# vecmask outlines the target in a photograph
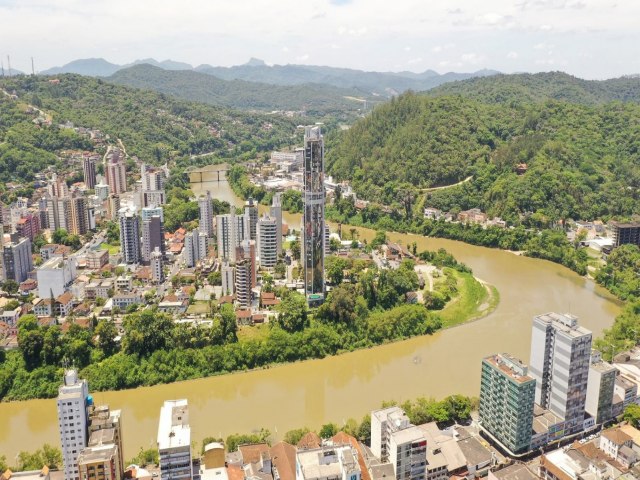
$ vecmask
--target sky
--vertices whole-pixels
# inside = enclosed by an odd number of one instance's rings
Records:
[[[486,68],[508,73],[561,70],[586,79],[601,79],[640,73],[640,1],[632,0],[299,0],[0,0],[0,58],[6,70],[8,54],[13,68],[31,72],[31,56],[37,72],[75,59],[101,57],[113,63],[125,64],[141,58],[170,59],[197,65],[204,64],[227,66],[245,63],[252,56],[271,64],[299,64],[324,65],[378,71],[408,71],[468,72]]]

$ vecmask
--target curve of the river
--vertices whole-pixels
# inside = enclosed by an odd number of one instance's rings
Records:
[[[532,316],[548,311],[571,312],[579,316],[582,325],[592,330],[596,336],[611,324],[620,307],[611,295],[593,283],[558,265],[545,261],[518,256],[508,252],[473,246],[460,242],[391,233],[391,239],[408,244],[416,240],[420,249],[445,248],[459,260],[472,267],[475,275],[497,287],[502,299],[496,310],[481,320],[426,336],[324,359],[301,362],[260,370],[117,392],[94,392],[95,401],[123,411],[125,457],[131,457],[142,447],[147,448],[155,444],[160,406],[165,399],[185,398],[189,400],[192,438],[198,442],[206,435],[223,436],[233,433],[248,432],[264,427],[281,436],[287,430],[305,425],[314,428],[329,421],[341,423],[350,417],[358,418],[387,399],[403,400],[422,396],[440,398],[453,393],[478,395],[481,358],[491,353],[507,351],[528,361]],[[55,399],[0,404],[0,452],[11,461],[19,450],[34,449],[46,442],[58,445]],[[215,197],[241,205],[224,181],[193,185],[193,191],[210,190]],[[359,228],[360,238],[373,238],[374,231]],[[299,225],[299,216],[286,215],[285,219],[292,226]]]

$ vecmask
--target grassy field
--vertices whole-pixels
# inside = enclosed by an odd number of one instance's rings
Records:
[[[209,302],[205,301],[197,301],[188,306],[187,313],[188,314],[198,315],[203,314],[209,314]]]
[[[120,246],[114,246],[109,244],[105,242],[100,245],[100,248],[103,249],[108,250],[109,254],[112,255],[118,254],[120,251]]]
[[[264,340],[268,336],[269,330],[269,324],[258,324],[260,325],[248,326],[244,326],[239,328],[237,334],[239,343],[240,342],[252,340]]]
[[[449,301],[443,310],[439,312],[443,322],[443,327],[446,328],[480,318],[492,312],[497,306],[499,302],[499,294],[496,288],[490,285],[481,282],[474,278],[471,274],[456,272],[458,293],[455,298]]]

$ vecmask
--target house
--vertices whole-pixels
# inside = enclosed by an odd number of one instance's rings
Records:
[[[633,444],[632,437],[618,427],[614,427],[603,431],[600,437],[599,449],[604,452],[613,459],[617,460],[622,449],[625,447],[631,448]]]
[[[30,278],[28,278],[28,279],[22,282],[19,286],[19,290],[20,294],[24,296],[28,295],[35,290],[36,290],[38,285],[37,280]]]
[[[71,292],[66,292],[56,297],[54,305],[54,315],[57,316],[66,317],[72,311],[73,307],[73,296]]]
[[[297,444],[297,448],[302,450],[319,448],[322,444],[322,439],[314,432],[308,432],[301,438]]]
[[[126,310],[130,305],[139,305],[143,304],[143,299],[139,294],[135,293],[128,294],[123,294],[113,295],[112,301],[113,307],[117,307],[122,310]]]
[[[474,208],[469,210],[460,212],[458,215],[458,219],[461,223],[482,224],[487,221],[487,215],[477,208]]]
[[[0,315],[0,322],[3,322],[12,327],[17,327],[18,319],[21,314],[21,307],[17,307],[13,310],[4,310]]]
[[[280,300],[276,298],[275,293],[271,292],[261,292],[260,297],[260,308],[264,308],[268,309],[273,307],[279,304]]]
[[[437,220],[443,217],[443,212],[440,210],[436,208],[430,207],[425,207],[423,211],[424,218],[435,220]]]
[[[252,323],[252,314],[250,309],[240,309],[236,311],[236,320],[239,326],[240,325],[251,325]]]
[[[296,480],[296,448],[291,444],[284,442],[279,442],[269,449],[272,461],[272,468],[275,480]],[[364,469],[362,479],[363,480],[371,480],[364,477]]]
[[[181,299],[176,296],[172,294],[164,297],[162,301],[158,305],[158,310],[162,312],[176,315],[179,314],[183,314],[187,311],[189,303],[189,299]]]
[[[49,298],[43,299],[37,298],[39,299],[35,299],[33,306],[33,312],[37,317],[52,316],[53,314],[53,301]]]

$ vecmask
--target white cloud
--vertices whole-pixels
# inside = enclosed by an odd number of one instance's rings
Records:
[[[404,51],[408,52],[411,51],[411,47],[409,46],[405,46],[404,49]]]
[[[485,57],[481,55],[474,53],[464,53],[460,58],[462,62],[473,65],[476,65],[485,61]]]
[[[421,57],[417,57],[409,60],[407,62],[408,65],[413,65],[418,64],[423,62],[423,60]]]
[[[305,54],[295,57],[295,60],[301,62],[303,62],[309,60],[310,56],[308,53],[305,53]]]
[[[517,59],[519,57],[518,53],[514,51],[511,51],[505,56],[509,59]]]
[[[510,72],[516,62],[507,56],[509,51],[519,52],[518,69],[534,70],[536,57],[546,58],[549,52],[563,52],[567,59],[569,72],[579,75],[602,78],[640,71],[637,47],[640,43],[640,2],[613,0],[484,0],[432,0],[426,10],[423,0],[397,0],[390,6],[387,0],[353,0],[342,6],[332,6],[328,0],[311,0],[302,7],[299,0],[281,0],[267,4],[253,0],[222,1],[182,0],[178,8],[172,0],[0,0],[0,57],[11,55],[12,66],[24,71],[30,70],[30,56],[35,58],[36,68],[43,69],[79,58],[104,57],[111,62],[125,64],[138,58],[153,57],[159,60],[170,58],[195,64],[230,65],[243,63],[252,56],[280,64],[294,61],[307,52],[312,63],[373,70],[389,70],[398,64],[404,68],[408,59],[423,56],[425,68],[468,68],[478,62],[489,68]],[[589,51],[599,62],[588,62],[578,56],[580,51]],[[467,52],[483,53],[487,58],[462,57]],[[546,46],[531,50],[538,43]],[[531,59],[526,52],[537,52]],[[446,47],[455,41],[455,47]]]

